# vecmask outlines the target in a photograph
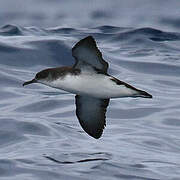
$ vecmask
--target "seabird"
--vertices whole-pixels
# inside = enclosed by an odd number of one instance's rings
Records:
[[[68,67],[63,67],[49,68],[41,71],[36,74],[35,78],[30,81],[25,82],[23,86],[34,83],[40,83],[48,86],[66,91],[75,94],[76,114],[79,120],[80,124],[86,133],[93,137],[97,139],[101,137],[104,128],[106,124],[106,110],[109,103],[110,98],[135,97],[152,98],[152,95],[146,92],[136,88],[112,76],[107,73],[108,67],[108,63],[103,59],[102,54],[97,47],[95,40],[92,36],[88,36],[77,43],[72,49],[72,55],[75,59],[75,65]]]

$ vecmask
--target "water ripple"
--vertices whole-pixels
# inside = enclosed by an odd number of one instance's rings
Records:
[[[112,16],[95,9],[90,15],[95,21],[96,26],[85,28],[59,26],[51,28],[41,28],[37,26],[27,27],[9,24],[0,28],[0,86],[0,109],[1,113],[0,122],[1,129],[0,134],[0,177],[6,179],[84,179],[113,179],[146,179],[150,180],[171,179],[179,179],[179,170],[180,164],[178,160],[180,148],[179,133],[180,122],[178,118],[180,114],[179,92],[180,66],[179,58],[180,36],[179,32],[171,32],[162,28],[145,27],[139,28],[96,24],[97,20],[105,18],[112,19]],[[89,137],[81,128],[75,115],[74,95],[36,84],[28,87],[22,87],[23,82],[33,78],[36,72],[48,67],[53,67],[73,64],[74,60],[71,54],[71,47],[79,40],[88,35],[93,35],[96,39],[99,47],[103,53],[103,57],[110,62],[110,74],[139,88],[146,90],[155,97],[151,100],[126,98],[111,100],[107,113],[107,124],[102,138],[98,140]],[[42,17],[36,14],[36,18],[47,19]]]

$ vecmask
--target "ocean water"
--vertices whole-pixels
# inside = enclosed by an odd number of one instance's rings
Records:
[[[5,180],[89,180],[95,179],[102,180],[180,180],[180,174],[180,39],[180,15],[179,11],[180,1],[171,0],[148,1],[144,0],[110,1],[101,0],[88,2],[76,1],[38,1],[32,0],[25,2],[18,0],[14,2],[9,0],[0,2],[1,25],[0,30],[0,179]],[[153,99],[133,98],[112,99],[107,110],[106,127],[101,138],[97,140],[87,135],[80,126],[75,113],[74,95],[38,84],[22,87],[23,82],[32,79],[37,72],[46,68],[73,64],[74,60],[71,55],[71,48],[77,41],[91,34],[96,40],[99,48],[103,54],[104,59],[108,61],[110,66],[109,73],[122,80],[148,92],[153,95]]]

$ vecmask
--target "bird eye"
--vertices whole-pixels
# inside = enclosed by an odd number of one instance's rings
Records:
[[[49,72],[46,70],[42,70],[44,71],[39,71],[41,72],[37,73],[35,79],[44,79],[48,77]]]

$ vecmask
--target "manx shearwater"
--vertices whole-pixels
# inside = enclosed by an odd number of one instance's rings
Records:
[[[108,68],[108,64],[103,58],[101,53],[97,47],[95,40],[92,36],[88,36],[77,43],[72,49],[72,55],[75,59],[75,64],[70,67],[63,67],[51,68],[43,70],[37,73],[34,79],[31,80],[24,83],[23,86],[33,83],[39,83],[55,88],[67,91],[71,93],[76,94],[75,100],[76,106],[76,114],[83,129],[91,136],[97,139],[101,137],[104,128],[106,124],[106,110],[109,103],[109,98],[135,97],[152,98],[152,95],[146,92],[136,88],[112,76],[107,73]]]

